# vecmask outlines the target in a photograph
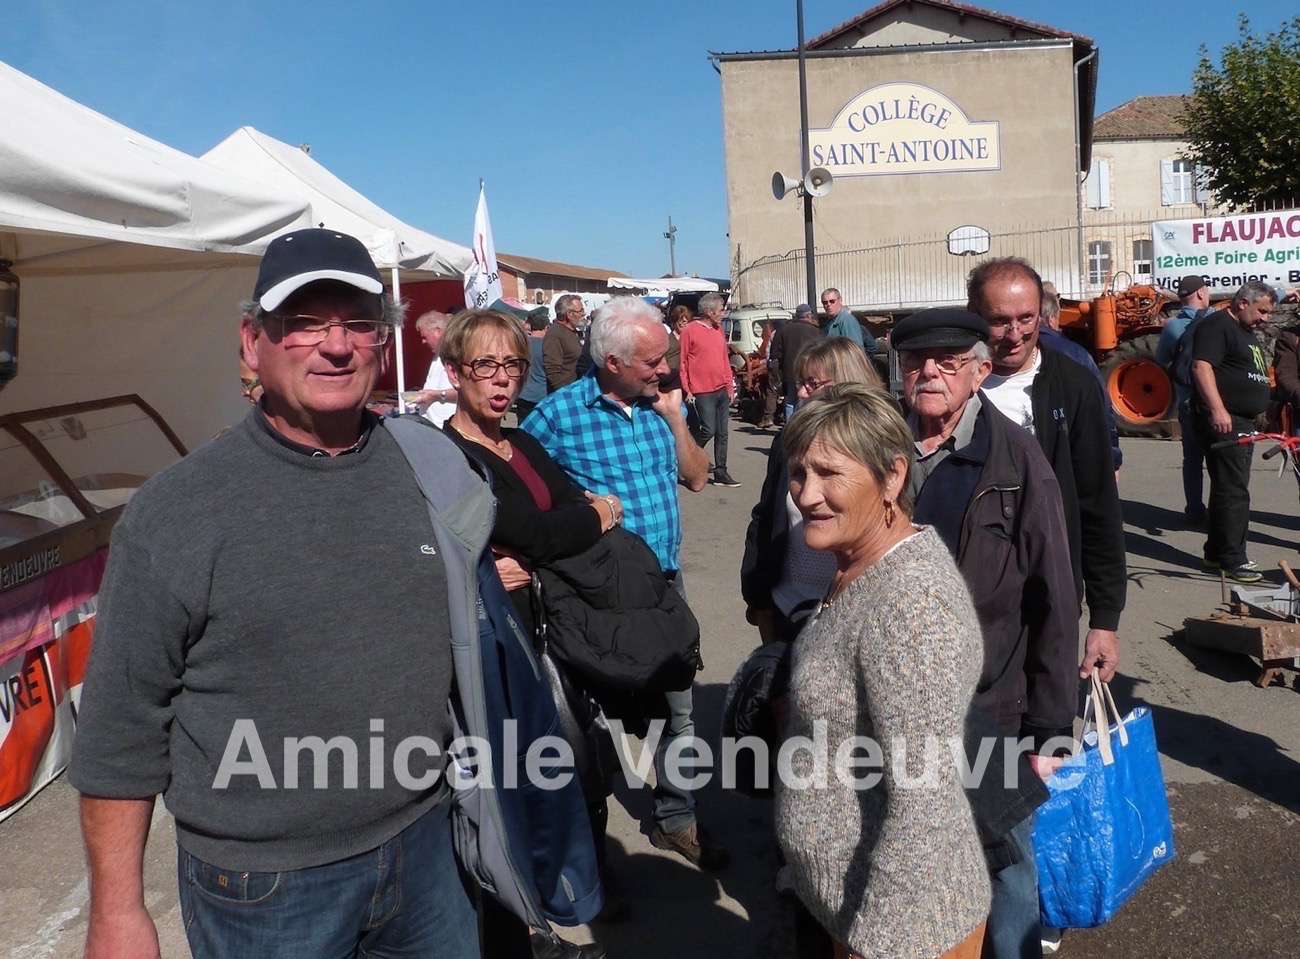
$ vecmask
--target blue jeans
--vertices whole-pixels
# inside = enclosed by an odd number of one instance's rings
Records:
[[[333,863],[285,872],[253,872],[219,869],[182,850],[177,853],[181,915],[194,959],[319,957],[477,959],[480,955],[476,908],[462,881],[452,846],[448,803],[442,803],[376,849]]]
[[[1205,455],[1196,426],[1195,417],[1190,408],[1190,399],[1179,404],[1178,409],[1182,450],[1182,478],[1185,502],[1185,513],[1190,519],[1203,518],[1206,513],[1203,497],[1203,470],[1205,462]]]
[[[1011,829],[1010,838],[1020,851],[1021,861],[992,874],[992,903],[986,927],[983,957],[990,959],[1041,959],[1041,931],[1039,923],[1039,901],[1037,872],[1032,840],[1033,815]]]
[[[692,792],[675,786],[668,781],[665,761],[668,748],[672,740],[685,736],[693,737],[695,733],[693,718],[693,690],[689,687],[684,690],[665,693],[669,716],[653,758],[656,780],[654,791],[653,814],[655,824],[667,833],[677,832],[690,826],[695,820],[695,802]],[[679,569],[672,580],[672,584],[684,601],[686,597],[682,573]]]
[[[694,398],[699,427],[698,444],[704,448],[712,438],[714,443],[714,465],[719,470],[727,473],[727,453],[729,429],[730,396],[725,389],[709,393],[696,394]]]

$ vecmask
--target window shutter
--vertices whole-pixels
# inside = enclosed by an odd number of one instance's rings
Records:
[[[1105,160],[1098,161],[1100,208],[1108,208],[1112,207],[1111,198],[1110,167],[1109,161]]]
[[[1177,205],[1178,201],[1174,179],[1172,160],[1161,160],[1160,165],[1160,176],[1161,206]]]
[[[1198,203],[1207,204],[1211,202],[1211,193],[1208,182],[1208,170],[1202,166],[1195,167],[1195,201]]]
[[[1098,209],[1102,207],[1100,180],[1100,173],[1101,161],[1093,158],[1088,176],[1085,182],[1086,192],[1086,204],[1089,209]]]

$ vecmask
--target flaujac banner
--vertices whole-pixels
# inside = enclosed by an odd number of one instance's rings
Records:
[[[92,643],[98,589],[104,572],[107,548],[67,567],[57,568],[14,589],[0,593],[0,822],[7,818],[64,769],[69,761],[82,683]]]
[[[1214,294],[1231,294],[1247,281],[1258,280],[1275,287],[1292,287],[1300,284],[1300,210],[1286,210],[1208,218],[1159,221],[1152,225],[1154,282],[1159,288],[1174,291],[1181,277],[1190,274],[1200,275]]]

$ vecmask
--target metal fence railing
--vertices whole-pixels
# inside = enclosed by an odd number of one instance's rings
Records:
[[[1063,296],[1082,299],[1094,296],[1113,283],[1119,286],[1150,282],[1153,258],[1152,226],[1153,222],[1220,213],[1187,205],[1140,212],[1085,211],[1084,222],[1053,226],[1028,225],[990,234],[987,253],[959,255],[951,252],[947,235],[933,235],[847,249],[817,252],[816,277],[819,290],[836,286],[846,301],[853,309],[882,312],[964,303],[967,273],[980,261],[989,257],[1014,256],[1026,258]],[[733,266],[732,301],[746,304],[779,303],[789,309],[806,300],[805,253],[800,249]],[[1274,204],[1247,212],[1285,207]]]

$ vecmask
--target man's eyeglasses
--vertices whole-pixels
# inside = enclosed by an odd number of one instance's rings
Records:
[[[988,320],[988,325],[990,329],[1000,332],[1014,327],[1022,331],[1027,331],[1034,327],[1039,321],[1038,315],[1033,317],[1013,319],[992,319]]]
[[[306,314],[296,314],[290,315],[272,314],[271,319],[279,325],[280,339],[284,345],[292,347],[316,346],[327,338],[332,327],[339,326],[353,345],[360,347],[376,347],[385,344],[389,338],[391,327],[379,320],[367,319],[333,320]]]
[[[524,358],[516,357],[500,362],[493,359],[484,357],[462,365],[472,379],[479,380],[488,380],[496,376],[498,371],[504,369],[508,377],[513,380],[521,379],[527,372],[530,366],[530,361]]]
[[[975,358],[970,354],[952,354],[937,356],[911,351],[899,352],[900,365],[904,371],[913,372],[922,370],[928,360],[933,360],[937,369],[942,373],[954,375]]]

